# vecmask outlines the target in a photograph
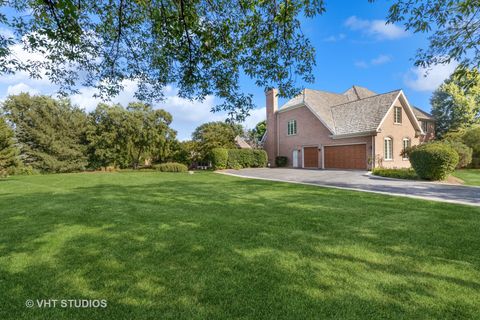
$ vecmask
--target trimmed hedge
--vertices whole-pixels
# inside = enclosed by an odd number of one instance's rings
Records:
[[[212,167],[216,170],[220,170],[225,169],[227,168],[228,156],[228,149],[222,148],[215,148],[211,151]]]
[[[275,163],[277,167],[283,167],[287,166],[288,162],[288,158],[285,156],[277,156],[275,159]]]
[[[184,164],[173,162],[167,162],[169,163],[165,163],[154,165],[153,167],[154,169],[163,172],[187,172],[188,170],[187,166],[184,165]]]
[[[212,160],[212,165],[215,170],[219,170],[228,168],[237,169],[252,167],[265,167],[267,163],[267,155],[264,150],[244,149],[231,149],[217,148],[212,150],[211,156]]]
[[[419,179],[419,178],[414,169],[410,168],[393,169],[383,168],[374,168],[371,173],[378,176],[387,177],[401,179],[415,180]]]
[[[430,180],[444,180],[448,175],[454,171],[459,161],[459,155],[452,147],[445,143],[438,142],[429,143],[423,144],[413,147],[409,151],[409,158],[413,168],[420,178]]]

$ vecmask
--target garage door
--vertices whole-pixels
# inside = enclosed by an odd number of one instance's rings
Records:
[[[367,169],[366,150],[366,144],[358,144],[356,145],[330,146],[324,147],[324,152],[325,160],[324,162],[325,168],[346,169]]]
[[[319,163],[318,159],[319,152],[318,147],[304,147],[304,167],[307,168],[317,168],[319,167]]]

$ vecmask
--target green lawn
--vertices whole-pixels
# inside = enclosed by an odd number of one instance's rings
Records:
[[[453,175],[463,180],[463,182],[464,180],[466,185],[480,186],[480,169],[460,169],[462,170],[457,170]]]
[[[324,188],[237,178],[210,173],[176,174],[150,172],[68,174],[9,178],[0,182],[0,319],[253,319],[399,319],[463,319],[480,317],[480,208]],[[26,308],[25,299],[49,299],[106,299],[109,305],[105,309]]]

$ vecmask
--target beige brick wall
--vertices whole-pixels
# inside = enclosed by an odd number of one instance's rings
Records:
[[[420,144],[420,137],[415,137],[415,130],[413,126],[412,121],[407,115],[404,108],[398,99],[394,106],[402,107],[402,124],[394,124],[394,108],[391,109],[387,115],[381,127],[381,131],[375,138],[375,149],[376,159],[381,159],[376,163],[376,167],[381,166],[387,168],[409,168],[411,165],[408,159],[404,159],[400,154],[403,148],[403,138],[410,138],[412,146]],[[390,137],[393,141],[393,160],[384,160],[384,137]],[[414,118],[413,121],[417,121]]]
[[[298,163],[301,168],[302,164],[302,147],[311,146],[315,146],[319,147],[319,160],[318,167],[322,168],[322,154],[321,150],[324,145],[339,145],[359,143],[365,143],[367,150],[367,159],[372,153],[371,145],[372,141],[372,137],[362,137],[342,139],[335,139],[330,138],[331,133],[311,111],[307,107],[304,106],[284,112],[278,112],[278,117],[279,155],[288,157],[289,161],[288,165],[292,167],[292,158],[294,149],[299,151]],[[287,123],[291,120],[297,120],[297,135],[287,136]]]

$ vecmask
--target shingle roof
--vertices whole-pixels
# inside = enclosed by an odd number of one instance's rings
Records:
[[[344,104],[331,107],[333,119],[335,124],[334,130],[336,135],[344,135],[364,132],[375,131],[383,118],[399,94],[400,90],[399,90],[388,93],[381,94],[350,102]]]
[[[417,118],[417,119],[421,119],[434,120],[434,117],[430,114],[422,110],[417,107],[413,106],[413,108],[412,108],[414,113]]]
[[[237,135],[235,138],[235,143],[238,148],[243,149],[252,149],[252,147],[241,137]]]
[[[346,135],[367,132],[376,130],[388,110],[398,96],[400,90],[390,92],[382,94],[377,94],[366,88],[354,86],[341,94],[309,89],[305,89],[301,94],[288,101],[281,109],[283,109],[304,103],[309,106],[316,115],[324,122],[335,135]]]

